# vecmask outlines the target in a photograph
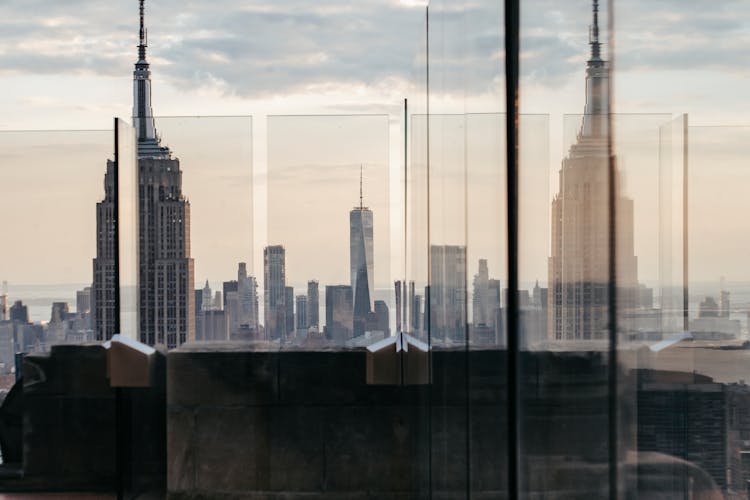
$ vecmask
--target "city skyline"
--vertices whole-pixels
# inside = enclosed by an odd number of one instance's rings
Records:
[[[50,0],[8,0],[0,6],[0,107],[0,213],[3,217],[0,272],[0,490],[14,498],[32,495],[184,497],[397,498],[746,498],[750,493],[750,237],[743,223],[750,206],[750,126],[696,127],[714,118],[731,126],[750,117],[746,94],[750,8],[747,2],[556,0],[319,0],[182,2],[171,0],[54,3]],[[74,125],[107,116],[109,131],[2,131],[4,122]]]
[[[253,247],[256,246],[251,244],[249,252],[242,252],[246,254],[232,259],[226,259],[219,265],[225,268],[236,265],[236,263],[242,260],[247,260],[252,262],[254,260],[253,256],[259,254],[259,252],[255,251]],[[387,284],[392,279],[393,275],[398,276],[398,271],[393,272],[393,270],[391,267],[391,272],[386,275],[379,280],[378,286],[372,286],[373,289],[385,290],[389,288]],[[307,270],[299,272],[300,278],[294,282],[295,289],[299,287],[298,283],[303,283],[312,277],[320,279],[318,276],[315,276],[316,273],[309,273]],[[386,230],[383,234],[387,234],[391,235],[398,232],[398,226],[392,221],[399,218],[394,216],[397,214],[390,214],[388,218],[390,223],[390,230]],[[544,283],[544,274],[539,272],[539,268],[537,268],[536,272],[532,273],[526,273],[527,277],[525,281],[529,283],[541,278],[542,283]],[[470,242],[469,249],[470,255],[467,259],[467,262],[473,262],[477,256],[476,252],[473,248],[477,247],[478,241],[474,240]],[[222,279],[218,277],[221,274],[214,272],[204,273],[205,278],[209,279],[214,282],[220,281]],[[493,268],[500,269],[504,268],[500,265],[502,259],[501,255],[499,261],[496,256],[494,262],[492,262]],[[269,221],[272,222],[279,219],[286,219],[280,214],[269,217]],[[320,283],[334,283],[339,282],[339,279],[323,279]],[[252,270],[255,269],[256,270],[254,274],[257,275],[258,266],[251,264],[250,268],[252,274]],[[386,184],[391,184],[396,180],[394,179],[385,180]],[[393,255],[388,255],[391,261],[399,259]],[[216,259],[202,259],[205,261],[212,261]],[[536,248],[542,248],[542,245],[535,245]],[[277,133],[276,137],[283,138],[283,135],[278,135]],[[450,238],[444,239],[448,244]],[[273,117],[277,119],[281,119],[285,117]],[[284,174],[279,177],[284,178],[284,176],[289,174]],[[383,268],[389,269],[388,264]],[[316,165],[309,165],[309,167],[316,167]],[[308,276],[301,276],[307,272]],[[498,276],[502,279],[502,272]],[[378,254],[382,255],[384,254],[382,251]],[[471,255],[471,252],[475,252],[475,255]],[[649,280],[647,279],[642,281],[649,282]],[[486,258],[489,256],[485,254],[484,257]],[[502,249],[500,249],[500,254],[502,254]],[[165,120],[169,122],[170,118]],[[384,148],[389,150],[393,148]],[[249,259],[247,258],[247,254],[249,254]],[[381,265],[376,267],[380,269]],[[282,189],[278,189],[279,193]],[[252,234],[250,238],[252,242]],[[640,239],[636,238],[636,242]],[[489,257],[491,261],[493,257]],[[273,195],[273,190],[270,194]],[[482,255],[480,252],[480,259]],[[272,175],[275,172],[271,172]],[[550,188],[550,192],[551,190],[554,188]],[[254,220],[254,217],[250,218]],[[543,234],[541,231],[539,234]],[[371,297],[371,303],[373,300]],[[201,242],[203,239],[201,237]],[[387,254],[389,252],[384,252]],[[153,113],[149,113],[150,115]],[[387,159],[386,162],[387,165]]]
[[[188,40],[172,13],[173,6],[167,1],[153,4],[154,17],[159,20],[159,29],[152,32],[152,51],[160,64],[154,96],[163,115],[236,114],[239,109],[255,116],[255,129],[245,149],[251,150],[256,161],[246,160],[226,173],[226,161],[208,162],[197,153],[192,158],[188,149],[197,134],[206,134],[206,128],[193,123],[189,124],[193,129],[188,135],[178,119],[162,118],[159,127],[169,146],[178,151],[183,162],[197,167],[185,181],[193,205],[202,204],[201,210],[194,210],[194,224],[198,233],[207,236],[194,238],[194,253],[197,258],[196,276],[206,278],[231,273],[236,262],[248,261],[256,273],[260,268],[262,243],[253,246],[252,241],[267,242],[262,227],[268,218],[264,216],[267,163],[267,144],[269,140],[265,119],[268,114],[337,112],[353,111],[340,107],[344,103],[351,102],[349,90],[327,94],[327,98],[316,101],[313,96],[317,91],[301,92],[293,99],[247,99],[230,93],[211,95],[210,99],[203,95],[204,87],[176,83],[184,77],[185,65],[179,63],[184,52],[178,51]],[[112,115],[127,116],[132,105],[128,80],[121,77],[131,66],[133,39],[133,11],[123,4],[111,4],[105,7],[78,12],[75,21],[66,15],[69,8],[51,3],[47,12],[24,12],[24,19],[31,16],[26,24],[6,33],[11,45],[29,41],[20,35],[23,30],[45,25],[45,31],[33,31],[39,40],[45,40],[50,44],[40,54],[48,57],[59,52],[66,55],[64,67],[44,66],[45,73],[59,79],[59,92],[65,92],[64,97],[40,81],[39,57],[11,59],[5,66],[8,73],[0,84],[9,86],[0,95],[0,99],[8,99],[3,118],[8,125],[1,128],[49,128],[53,125],[68,128],[110,127]],[[634,2],[625,12],[618,12],[618,22],[625,31],[639,18],[639,29],[650,34],[650,38],[618,44],[618,72],[615,76],[616,111],[621,113],[657,110],[690,112],[691,123],[747,123],[744,117],[750,114],[739,102],[723,100],[741,81],[745,66],[732,65],[732,71],[713,76],[709,86],[706,82],[706,72],[696,69],[690,40],[676,34],[687,21],[684,16],[672,16],[657,24],[654,20],[662,7],[646,2]],[[521,67],[526,90],[521,97],[521,111],[549,113],[549,158],[539,163],[549,175],[548,187],[539,188],[543,196],[548,197],[555,192],[554,175],[575,134],[565,132],[564,113],[581,113],[585,97],[581,89],[581,68],[586,59],[585,44],[590,20],[586,10],[587,2],[563,7],[539,2],[548,9],[524,9],[524,26],[528,34],[522,41],[522,52],[527,62]],[[237,211],[246,214],[254,209],[257,214],[256,232],[235,240],[235,234],[221,226],[221,232],[236,250],[219,254],[209,248],[223,220],[214,214],[208,215],[211,196],[201,194],[200,185],[212,181],[202,173],[218,168],[224,169],[225,175],[236,175],[245,170],[253,169],[243,177],[246,191],[251,187],[259,192],[249,207],[244,205]],[[89,241],[89,246],[69,251],[68,271],[52,267],[43,270],[27,270],[14,277],[14,268],[2,273],[2,277],[16,283],[43,283],[80,282],[89,264],[75,254],[90,253],[95,241],[90,228],[68,228],[79,236],[74,241]],[[57,152],[36,151],[32,160],[14,149],[19,136],[15,135],[4,144],[7,156],[22,155],[17,161],[6,157],[8,168],[31,161],[54,162],[76,174],[77,178],[93,177],[82,172],[82,165],[89,165],[92,171],[101,169],[101,165],[92,160],[96,155],[81,150],[91,146],[92,138],[86,137],[66,148],[64,158]],[[730,6],[704,13],[701,28],[705,36],[729,33],[739,35],[736,18],[742,17],[729,12],[742,12],[749,6],[733,1]],[[693,275],[702,281],[714,280],[740,267],[741,256],[733,256],[734,260],[724,271],[711,269],[715,260],[709,249],[696,242],[696,271],[708,270],[703,276]],[[399,90],[374,100],[368,92],[357,98],[357,102],[371,102],[378,109],[397,114],[393,109],[408,92],[402,87],[394,86]],[[374,12],[380,16],[404,16],[422,20],[423,12],[418,2],[402,2],[403,5],[390,5]],[[63,44],[53,41],[55,34],[73,29],[93,40],[103,40],[97,47]],[[238,121],[209,137],[217,151],[227,150],[227,141],[221,138],[231,135],[236,145],[246,133],[237,134]],[[742,46],[742,35],[724,39],[723,49],[714,64],[727,65],[736,51],[731,47]],[[199,31],[208,20],[227,22],[219,10],[182,21]],[[546,59],[543,50],[561,54],[556,65],[554,79],[536,65]],[[93,200],[100,186],[98,180],[88,185],[81,181],[67,188]],[[727,156],[745,156],[740,146],[746,139],[739,138],[722,146]],[[658,269],[648,263],[644,251],[638,251],[642,258],[645,281],[658,280]],[[107,58],[110,64],[102,64],[103,74],[93,74],[86,69],[93,55]],[[325,40],[317,30],[311,27],[303,36],[315,47],[325,47]],[[400,147],[392,140],[388,168],[399,171]],[[9,23],[17,18],[18,2],[11,1],[0,7]],[[431,92],[440,103],[440,110],[451,110],[451,97],[442,95],[438,87]],[[238,189],[214,181],[213,187],[227,193],[226,200],[238,200],[242,197],[230,195]],[[97,149],[111,152],[111,135],[101,131]],[[114,29],[103,32],[97,22],[106,13],[107,19],[118,19]],[[533,272],[523,272],[529,281],[546,274],[546,264],[539,264]],[[668,50],[673,59],[667,64],[658,64],[657,58],[664,50],[647,50],[650,43],[652,48]],[[347,12],[337,12],[337,1],[320,6],[346,19]],[[647,96],[628,96],[623,93],[647,88],[654,91]],[[56,103],[68,100],[87,105],[61,109]],[[649,82],[659,80],[676,83],[666,88],[653,88]],[[653,184],[635,178],[631,191]],[[274,12],[280,13],[293,8],[292,4],[278,3]],[[494,98],[486,101],[491,109],[500,103],[500,90]],[[264,18],[264,14],[250,9],[244,16]],[[651,229],[644,237],[636,237],[637,247],[654,233]],[[216,33],[206,33],[208,51]],[[47,213],[39,206],[37,219],[45,220]],[[5,206],[8,211],[19,202],[8,199]],[[391,140],[399,136],[392,122],[390,133]],[[49,223],[43,232],[51,234],[57,229]],[[544,37],[553,27],[560,32],[555,36]],[[228,156],[239,157],[243,154],[238,147]],[[198,65],[207,64],[205,56],[195,58]],[[390,226],[395,236],[401,233],[395,223]],[[648,23],[643,24],[642,12],[649,12]],[[559,90],[550,93],[548,88],[553,81]],[[244,80],[238,78],[232,85],[239,88]],[[229,24],[226,32],[233,33],[236,26]],[[28,46],[19,47],[16,53],[30,50]],[[23,193],[23,184],[11,192]],[[642,220],[649,216],[646,212],[635,217]],[[80,155],[78,160],[66,158],[72,154]],[[474,110],[472,104],[459,112]],[[201,223],[197,217],[206,217],[211,219]],[[57,185],[65,185],[65,178],[60,178]],[[718,94],[714,90],[719,86],[725,91]],[[227,48],[218,44],[217,53]],[[550,244],[544,239],[540,239],[541,246]],[[393,220],[397,222],[402,219],[394,213]],[[700,95],[707,104],[701,107]],[[390,280],[381,280],[382,288]],[[15,254],[12,248],[9,252],[11,259]],[[471,19],[480,18],[472,12]],[[706,231],[712,230],[705,221]],[[391,197],[399,192],[395,187]],[[732,234],[728,227],[724,235]],[[51,140],[39,138],[40,143]],[[221,126],[214,121],[213,128]],[[203,273],[200,266],[208,267]]]

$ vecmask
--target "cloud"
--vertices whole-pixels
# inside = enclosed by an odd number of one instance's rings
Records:
[[[331,85],[377,87],[385,82],[406,82],[418,76],[423,68],[424,12],[420,2],[397,0],[319,0],[236,1],[148,0],[149,53],[155,75],[180,89],[211,88],[226,94],[256,97],[310,91]],[[0,51],[0,72],[47,74],[93,74],[125,77],[133,68],[137,39],[137,2],[130,0],[99,2],[88,0],[6,0],[0,8],[0,30],[3,34],[3,47]],[[617,3],[617,68],[622,71],[639,71],[653,68],[689,70],[702,66],[743,72],[749,57],[745,48],[750,40],[746,19],[750,19],[750,4],[741,0],[724,0],[708,9],[699,0],[631,0]],[[433,91],[448,94],[495,92],[502,84],[504,63],[501,2],[486,0],[433,0],[430,4],[430,63]],[[581,76],[587,55],[590,12],[588,0],[561,3],[556,0],[530,0],[523,4],[521,33],[523,81],[550,88],[558,87],[566,80]],[[602,28],[607,23],[602,12]]]

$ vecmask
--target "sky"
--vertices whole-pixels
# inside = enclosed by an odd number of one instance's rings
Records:
[[[208,278],[215,287],[236,272],[235,261],[248,260],[257,274],[262,270],[260,245],[273,235],[268,226],[288,217],[272,199],[300,200],[312,193],[272,187],[282,165],[329,165],[349,183],[358,173],[354,141],[325,143],[315,151],[302,152],[300,133],[270,128],[270,116],[371,114],[386,117],[377,127],[379,163],[387,162],[381,216],[389,232],[390,261],[381,265],[396,275],[403,275],[402,240],[402,101],[408,96],[412,113],[424,113],[425,3],[417,0],[310,0],[238,1],[146,0],[147,27],[156,116],[232,116],[241,118],[208,121],[192,118],[162,120],[161,134],[182,161],[186,193],[193,207],[193,255],[196,259],[196,285]],[[132,68],[136,58],[138,10],[136,0],[5,0],[0,6],[0,140],[3,145],[0,208],[11,215],[5,229],[25,243],[4,246],[0,278],[15,282],[86,282],[94,249],[92,208],[103,183],[100,173],[111,154],[112,117],[132,114]],[[615,0],[614,108],[617,113],[660,114],[643,119],[639,133],[622,134],[620,154],[636,209],[636,245],[644,280],[654,281],[665,274],[658,267],[669,247],[654,241],[661,220],[653,216],[668,185],[653,170],[667,167],[658,147],[659,133],[677,113],[689,113],[691,125],[747,125],[750,106],[745,96],[750,69],[750,3],[740,0],[726,0],[707,6],[702,0]],[[521,112],[542,116],[527,119],[528,133],[523,136],[529,179],[522,186],[530,201],[526,213],[528,257],[521,275],[528,281],[546,278],[545,250],[549,243],[549,200],[553,197],[559,163],[574,135],[565,115],[582,113],[590,8],[588,0],[529,0],[521,3]],[[503,112],[502,4],[490,0],[430,1],[430,104],[432,114]],[[727,213],[742,213],[744,200],[719,210],[701,190],[698,183],[695,238],[697,261],[695,276],[707,280],[738,275],[748,255],[736,233],[750,234],[741,227],[711,223]],[[463,212],[449,210],[449,191],[443,192],[445,218],[480,213],[483,206],[469,203],[486,198],[489,208],[499,200],[481,179],[484,167],[503,160],[499,150],[491,148],[491,137],[501,136],[500,119],[461,130],[445,119],[443,158],[449,170],[471,154],[475,170]],[[745,143],[740,133],[724,135],[722,167],[731,171],[743,162]],[[491,259],[490,273],[502,275],[502,248],[489,244],[471,230],[447,239],[467,239]],[[353,197],[348,193],[318,197],[342,214],[331,234],[344,228]],[[62,188],[53,198],[23,193],[24,177],[36,186],[41,178]],[[701,234],[741,247],[724,260]],[[53,244],[60,257],[28,268],[10,262],[44,262],[42,250]],[[703,176],[717,158],[696,153],[696,167]],[[102,130],[98,132],[14,134],[15,130]],[[325,234],[310,230],[311,245],[325,241]],[[233,239],[219,243],[228,226],[236,228]],[[601,12],[602,40],[607,41],[606,12]],[[473,130],[466,142],[456,145],[454,138]],[[498,221],[485,215],[484,223],[497,227]],[[345,248],[336,250],[336,261],[346,256]],[[236,203],[236,192],[251,193]],[[412,131],[413,147],[421,138]],[[310,186],[300,175],[299,186]]]

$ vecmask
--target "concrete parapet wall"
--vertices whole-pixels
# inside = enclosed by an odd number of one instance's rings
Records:
[[[24,457],[23,462],[24,488],[53,490],[104,491],[111,490],[115,482],[115,397],[106,377],[106,351],[100,344],[55,346],[48,355],[29,355],[24,358],[23,368],[24,398],[23,428]]]
[[[366,385],[366,354],[364,350],[299,351],[279,350],[260,351],[238,344],[192,345],[171,351],[168,356],[168,492],[172,499],[224,498],[261,499],[303,498],[332,499],[464,498],[470,489],[473,498],[504,498],[506,486],[506,372],[504,351],[434,350],[431,356],[432,384],[414,386]],[[580,485],[569,494],[606,492],[607,374],[599,354],[567,355],[525,355],[523,365],[527,387],[524,407],[536,428],[548,430],[543,435],[535,431],[525,436],[524,477],[543,478],[548,489],[555,480],[562,486]],[[552,462],[564,463],[556,476],[550,474]]]

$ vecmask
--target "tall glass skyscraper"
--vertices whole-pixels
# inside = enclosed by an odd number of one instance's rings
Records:
[[[357,323],[363,327],[368,314],[373,311],[374,289],[373,212],[363,204],[363,174],[361,169],[360,174],[360,205],[350,210],[350,279],[354,302],[355,335],[363,333],[362,328],[357,328]]]

